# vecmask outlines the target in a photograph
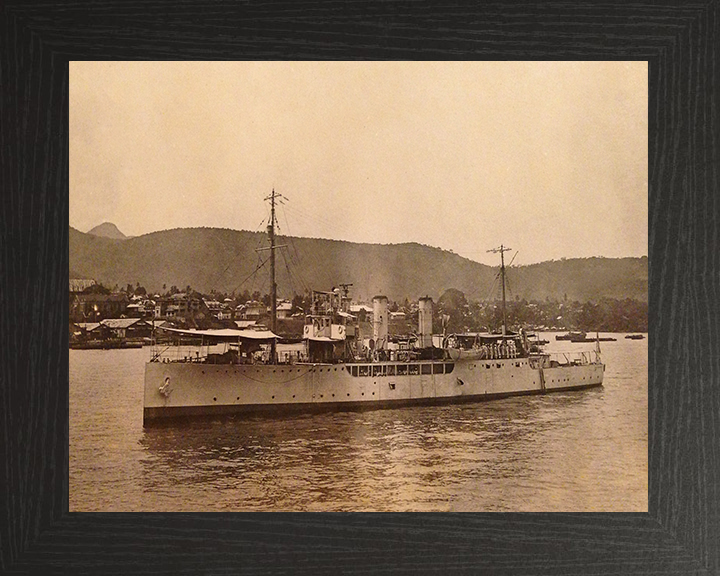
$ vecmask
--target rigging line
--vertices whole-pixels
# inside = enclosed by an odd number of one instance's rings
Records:
[[[511,297],[513,295],[512,290],[510,284],[510,279],[508,274],[506,272],[506,276],[505,280],[508,291]],[[519,252],[517,250],[515,254],[513,257],[510,262],[506,267],[507,269],[511,266]]]
[[[285,265],[288,275],[288,279],[290,283],[291,290],[294,292],[295,289],[293,279],[293,274],[290,268],[288,263],[286,251],[281,251]],[[282,237],[283,241],[292,243],[292,237],[288,234],[284,234],[280,236]],[[277,225],[278,229],[280,228],[280,224],[278,220]],[[280,205],[284,207],[284,203]],[[284,214],[284,208],[283,210],[283,216]],[[287,217],[286,220],[287,223]]]
[[[234,291],[237,291],[247,280],[255,275],[261,268],[265,266],[269,260],[269,259],[263,262],[256,267],[254,271],[238,284]]]
[[[501,288],[499,280],[500,280],[500,276],[498,273],[494,278],[491,286],[483,302],[487,303],[494,302],[500,299],[500,292]]]
[[[280,253],[282,256],[286,271],[287,271],[287,281],[290,285],[290,289],[294,291],[294,286],[293,275],[291,270],[288,264],[286,252],[285,250],[281,250]],[[283,236],[284,240],[287,238]]]
[[[301,260],[296,244],[292,238],[290,241],[293,251],[288,254],[293,265],[301,269]]]
[[[490,300],[491,295],[492,295],[496,288],[497,280],[498,282],[499,275],[496,275],[495,278],[486,298],[485,298],[483,302],[487,304]]]
[[[288,237],[295,253],[295,264],[299,270],[301,269],[300,258],[295,241],[295,239],[292,235],[288,235]],[[285,210],[285,206],[283,203],[282,210],[283,216],[287,225],[288,233],[290,229],[289,225],[289,221]],[[308,285],[303,276],[300,270],[298,273],[301,285],[308,289]],[[291,259],[292,261],[292,254],[290,254]]]
[[[323,227],[330,228],[335,228],[336,222],[328,218],[319,215],[302,210],[297,209],[297,207],[288,207],[289,212],[294,213],[304,220],[311,220],[319,224]]]
[[[260,269],[261,265],[262,258],[260,252],[256,250],[257,260],[258,264],[256,264],[256,269],[252,272],[250,276],[253,280],[250,286],[251,295],[255,291],[257,280],[256,272]],[[260,248],[261,242],[260,240],[257,245]],[[240,286],[243,284],[241,282]]]
[[[270,283],[264,275],[260,277],[256,274],[254,277],[253,287],[256,288],[258,292],[262,292],[266,290],[266,282],[268,286]],[[262,255],[258,254],[258,260],[261,261],[261,256]],[[268,259],[267,261],[269,261],[269,257]]]
[[[299,280],[299,284],[301,288],[305,288],[304,283],[300,277],[296,274],[293,274],[286,257],[285,253],[283,253],[283,256],[291,286],[292,291],[293,289],[293,293],[295,293],[295,289],[293,281],[294,276]]]
[[[251,235],[243,243],[238,250],[231,250],[225,243],[219,235],[216,235],[216,239],[222,244],[228,254],[232,251],[234,258],[243,253],[246,247],[254,237],[254,233],[247,231],[234,231],[232,232],[246,233]],[[215,274],[212,281],[214,283],[222,279],[222,278],[232,265],[234,260],[229,259],[228,263],[222,271]]]
[[[324,222],[331,224],[335,222],[333,218],[327,215],[325,211],[318,211],[316,207],[307,207],[299,205],[297,203],[289,207],[290,210],[298,213],[303,214],[317,221]]]
[[[300,286],[307,290],[309,286],[302,271],[302,268],[298,259],[293,260],[291,253],[290,256],[290,262],[293,264],[294,268],[293,267],[294,272],[293,273],[298,280]]]
[[[325,218],[314,210],[309,210],[298,206],[296,202],[293,206],[288,206],[288,211],[295,213],[304,217],[313,219],[318,220],[324,220]]]
[[[288,267],[286,262],[286,268],[288,275],[288,280],[290,291],[293,295],[296,293],[295,288],[295,283],[293,282],[293,278]]]
[[[293,296],[296,292],[295,287],[293,280],[293,275],[289,266],[287,260],[284,253],[283,252],[283,257],[288,274],[288,278]]]

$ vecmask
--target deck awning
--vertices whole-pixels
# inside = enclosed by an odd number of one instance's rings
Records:
[[[475,339],[486,342],[491,342],[505,340],[513,340],[519,336],[519,334],[511,332],[506,333],[505,335],[493,333],[473,333],[467,332],[465,333],[457,333],[450,335],[465,341],[471,339]]]
[[[252,330],[230,329],[212,329],[206,330],[186,329],[182,329],[163,327],[162,330],[168,331],[188,336],[199,337],[204,337],[229,341],[240,339],[267,341],[281,338],[269,330]]]

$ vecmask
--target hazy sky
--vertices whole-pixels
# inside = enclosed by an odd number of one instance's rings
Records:
[[[417,242],[450,250],[474,260],[496,265],[498,257],[485,251],[504,243],[519,252],[515,265],[567,257],[647,255],[648,68],[646,62],[586,62],[366,63],[244,62],[175,63],[75,62],[70,65],[70,225],[84,232],[107,220],[130,236],[171,228],[203,226],[258,230],[270,211],[264,199],[274,188],[289,200],[278,211],[281,234],[377,243]]]

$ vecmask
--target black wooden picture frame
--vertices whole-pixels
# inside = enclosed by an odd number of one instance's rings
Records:
[[[720,358],[716,306],[720,281],[718,221],[720,151],[718,113],[720,18],[718,1],[672,3],[645,1],[439,4],[420,2],[368,4],[361,2],[295,3],[155,0],[139,3],[104,0],[60,4],[11,1],[0,4],[0,190],[0,432],[0,572],[16,574],[380,574],[387,573],[614,574],[719,574],[720,568]],[[68,62],[74,60],[127,60],[200,59],[648,60],[649,64],[649,249],[650,273],[649,424],[649,513],[645,514],[92,514],[68,512]]]

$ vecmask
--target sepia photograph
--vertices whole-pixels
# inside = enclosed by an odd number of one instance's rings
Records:
[[[69,65],[69,511],[82,512],[648,512],[648,65],[647,61],[357,62],[78,62]]]

